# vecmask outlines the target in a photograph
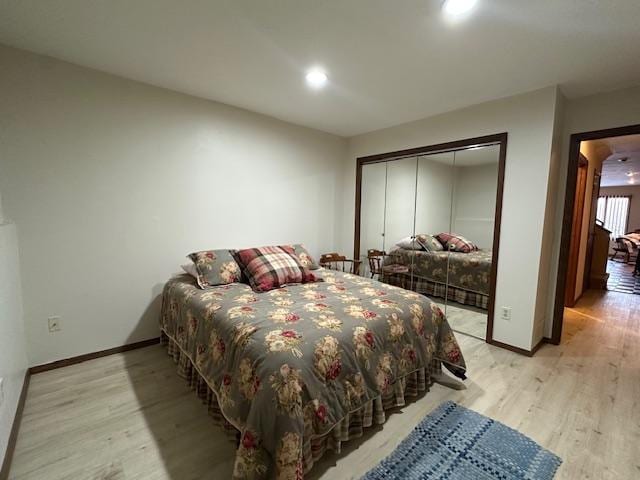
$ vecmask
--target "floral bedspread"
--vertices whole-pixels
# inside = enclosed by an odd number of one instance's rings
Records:
[[[437,252],[415,251],[399,248],[390,252],[389,256],[385,257],[384,265],[397,264],[408,266],[413,265],[413,275],[442,284],[447,283],[447,272],[449,285],[460,289],[489,295],[490,285],[490,276],[492,260],[492,250],[479,250],[468,253],[441,251]]]
[[[262,478],[275,465],[277,479],[302,478],[302,437],[323,435],[349,413],[390,389],[396,380],[439,359],[453,373],[464,378],[465,363],[456,340],[441,310],[425,296],[358,276],[321,269],[314,272],[323,278],[323,282],[295,285],[264,293],[254,293],[248,285],[236,283],[205,290],[199,289],[191,277],[183,275],[172,278],[164,287],[161,328],[189,358],[217,396],[219,405],[226,419],[242,432],[234,469],[235,478]]]

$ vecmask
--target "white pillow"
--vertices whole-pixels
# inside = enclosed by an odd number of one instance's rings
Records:
[[[396,243],[397,246],[403,249],[408,250],[423,250],[423,248],[414,238],[413,240],[411,236],[404,238]]]
[[[198,273],[196,267],[194,263],[189,263],[181,265],[181,268],[188,274],[197,279],[198,279]]]

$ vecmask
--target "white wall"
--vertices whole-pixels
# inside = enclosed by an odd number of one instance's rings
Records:
[[[454,160],[453,154],[448,153],[420,156],[418,160],[418,169],[415,224],[415,233],[435,235],[442,232],[451,231],[452,194],[454,186],[455,170],[453,166]]]
[[[414,234],[414,208],[416,200],[416,157],[387,162],[385,216],[384,230],[385,238],[385,248],[388,252],[396,242]]]
[[[482,249],[491,249],[493,244],[495,208],[498,176],[498,163],[490,164],[455,167],[452,225],[451,230],[466,237]]]
[[[566,114],[564,119],[565,161],[568,161],[569,135],[575,133],[640,124],[640,86],[618,90],[594,95],[573,100],[567,102]]]
[[[287,242],[304,242],[314,254],[335,249],[334,221],[341,197],[340,176],[347,143],[344,139],[217,103],[190,97],[10,48],[0,46],[0,133],[0,184],[5,212],[19,227],[26,331],[30,364],[34,365],[158,336],[157,318],[162,285],[179,267],[186,254],[197,249],[238,247]],[[62,332],[48,334],[47,316],[62,316]]]
[[[543,337],[550,338],[553,312],[553,303],[555,296],[554,279],[552,278],[556,271],[559,251],[555,249],[556,236],[560,234],[555,226],[556,214],[556,193],[559,187],[560,177],[564,112],[566,107],[566,100],[560,91],[556,91],[555,108],[552,133],[551,158],[549,172],[546,205],[543,229],[542,249],[540,255],[540,271],[538,277],[537,289],[538,293],[534,318],[534,325],[532,335],[532,345],[537,345]]]
[[[385,246],[384,241],[385,202],[386,188],[386,172],[387,164],[383,162],[363,165],[362,172],[361,205],[361,218],[363,219],[360,234],[360,257],[368,275],[369,270],[366,258],[368,249],[384,250],[390,248]]]
[[[540,258],[540,270],[537,288],[538,293],[534,318],[534,326],[532,334],[532,345],[537,345],[543,337],[550,338],[553,312],[553,304],[555,296],[555,274],[559,257],[559,249],[556,249],[556,237],[559,233],[556,224],[556,193],[560,184],[563,137],[564,113],[566,106],[566,100],[559,89],[556,93],[556,101],[552,135],[551,159],[550,164],[543,232],[543,242]]]
[[[557,94],[557,88],[551,87],[530,93],[491,102],[354,137],[349,140],[349,152],[344,170],[345,181],[344,210],[340,225],[341,250],[350,250],[353,246],[354,199],[356,158],[363,156],[508,131],[509,135],[506,163],[500,253],[497,281],[496,306],[512,306],[512,321],[503,321],[497,314],[494,324],[494,339],[528,350],[532,345],[532,332],[537,291],[544,222]]]
[[[16,229],[14,224],[3,224],[0,219],[0,376],[3,380],[4,400],[0,406],[0,464],[6,452],[8,439],[12,426],[27,366],[27,360],[23,325],[18,254],[18,247]]]

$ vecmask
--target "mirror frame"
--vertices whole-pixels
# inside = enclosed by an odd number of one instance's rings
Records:
[[[508,133],[504,132],[496,134],[432,145],[361,157],[357,158],[356,173],[354,249],[354,258],[359,259],[360,251],[362,176],[363,165],[384,162],[401,158],[428,154],[452,152],[473,147],[480,147],[494,145],[499,145],[499,164],[492,250],[492,262],[490,274],[489,296],[487,314],[487,328],[485,342],[505,348],[510,347],[493,339],[493,327],[495,311],[495,296],[500,237],[506,156]]]

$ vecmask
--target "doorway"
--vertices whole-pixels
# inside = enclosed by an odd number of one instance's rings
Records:
[[[561,240],[561,246],[556,289],[551,343],[559,344],[561,340],[565,307],[573,307],[586,290],[613,290],[633,294],[635,289],[640,293],[640,277],[633,275],[635,263],[640,246],[640,125],[574,134],[571,136]]]
[[[571,239],[569,253],[569,260],[566,285],[565,290],[565,306],[573,307],[579,298],[576,294],[580,257],[581,237],[585,214],[585,205],[587,189],[587,182],[589,170],[589,165],[588,161],[584,155],[580,153],[576,183],[576,193],[574,198],[574,202]]]

